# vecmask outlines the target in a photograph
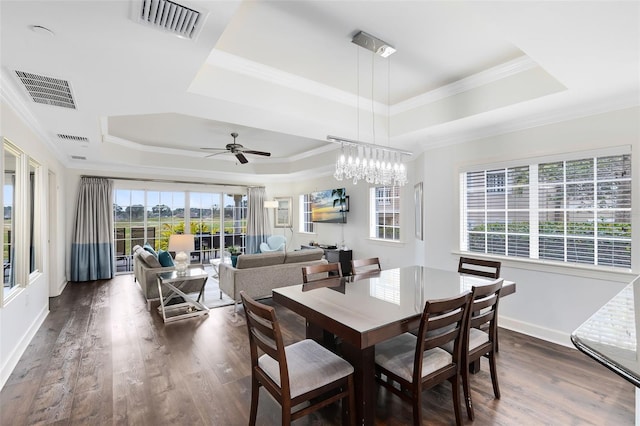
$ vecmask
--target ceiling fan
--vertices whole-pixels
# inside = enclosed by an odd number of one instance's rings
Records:
[[[244,164],[248,163],[248,161],[244,154],[249,154],[265,156],[271,156],[271,152],[267,152],[252,150],[243,147],[243,145],[236,143],[236,138],[238,137],[238,133],[235,132],[230,134],[233,138],[233,143],[226,144],[225,148],[201,148],[202,150],[215,151],[219,151],[208,155],[204,158],[206,158],[214,156],[228,152],[234,154],[240,163]]]

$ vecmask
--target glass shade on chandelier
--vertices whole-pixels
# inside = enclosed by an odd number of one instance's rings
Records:
[[[348,145],[346,148],[343,143],[341,151],[336,161],[335,167],[334,178],[339,181],[345,179],[352,179],[355,185],[360,180],[365,180],[368,184],[402,186],[408,182],[406,168],[402,161],[403,153],[369,146]]]

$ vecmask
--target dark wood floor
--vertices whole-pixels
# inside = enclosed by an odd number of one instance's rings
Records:
[[[242,315],[235,319],[231,307],[214,309],[209,316],[163,325],[157,313],[146,311],[145,302],[131,276],[120,276],[110,281],[68,285],[62,295],[51,300],[51,312],[0,393],[0,424],[6,425],[61,424],[97,425],[108,424],[161,425],[247,425],[250,397],[248,341]],[[481,372],[472,378],[472,393],[476,409],[475,425],[631,425],[634,421],[634,387],[577,351],[548,343],[502,329],[498,365],[502,399],[494,400],[485,360]],[[425,424],[447,425],[454,424],[450,388],[445,384],[424,393],[423,402]],[[376,425],[406,425],[411,421],[410,408],[396,397],[378,389]],[[277,312],[284,325],[287,344],[303,338],[304,324],[302,318],[277,305]],[[279,407],[265,394],[261,394],[258,419],[261,425],[280,425]],[[339,425],[339,407],[328,407],[325,411],[297,421],[299,425]]]

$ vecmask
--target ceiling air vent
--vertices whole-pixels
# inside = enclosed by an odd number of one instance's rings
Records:
[[[75,160],[86,160],[86,157],[84,156],[80,156],[72,155],[71,158]]]
[[[54,78],[16,70],[16,74],[33,100],[34,102],[44,104],[74,109],[77,109],[74,101],[69,82],[64,80]]]
[[[57,137],[62,140],[66,141],[84,143],[88,143],[89,139],[85,137],[72,135],[62,134],[57,134]]]
[[[203,20],[203,16],[200,12],[193,9],[168,0],[141,0],[136,19],[142,22],[167,31],[185,38],[194,39],[198,32]]]

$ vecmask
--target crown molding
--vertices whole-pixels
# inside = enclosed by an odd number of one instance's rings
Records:
[[[358,96],[346,91],[327,85],[253,61],[214,48],[207,60],[207,64],[251,77],[257,79],[265,81],[270,84],[276,84],[297,91],[356,108],[359,104],[361,110],[372,112],[371,100],[362,96]],[[373,107],[377,113],[384,115],[381,111],[387,111],[387,104],[375,101]]]
[[[308,79],[216,49],[214,49],[206,60],[209,65],[214,66],[301,92],[363,110],[368,112],[372,111],[370,99],[360,96]],[[434,102],[517,74],[538,67],[538,64],[524,54],[523,56],[517,58],[449,84],[393,105],[389,109],[386,104],[379,102],[374,102],[374,110],[381,115],[396,115]]]
[[[5,69],[0,74],[0,97],[22,120],[26,125],[49,149],[53,153],[54,157],[66,167],[68,167],[68,159],[58,146],[52,142],[50,135],[45,131],[25,103],[22,97],[16,89],[13,80],[7,77]]]
[[[397,115],[442,99],[456,95],[470,90],[517,74],[535,68],[539,65],[525,55],[459,80],[449,84],[398,103],[391,106],[390,112],[391,116]]]
[[[427,142],[420,145],[423,151],[459,144],[475,140],[502,135],[532,128],[555,124],[567,121],[640,106],[640,93],[636,91],[630,91],[621,95],[602,99],[595,99],[587,104],[583,103],[572,106],[564,105],[553,110],[547,110],[513,119],[508,121],[501,121],[499,127],[492,123],[474,128],[457,132],[449,132],[441,137],[429,135],[428,128],[425,132]]]
[[[141,144],[125,139],[106,134],[103,134],[102,141],[105,143],[112,143],[134,150],[141,152],[145,152],[165,154],[175,156],[177,155],[181,156],[197,158],[203,158],[203,154],[206,155],[206,150],[201,152],[184,149],[180,149]],[[335,150],[337,148],[332,145],[326,145],[300,153],[284,159],[264,158],[257,158],[251,157],[251,161],[257,164],[282,164],[291,163],[321,154]],[[236,162],[236,157],[230,156],[221,156],[215,160]],[[105,130],[104,124],[101,129]]]

